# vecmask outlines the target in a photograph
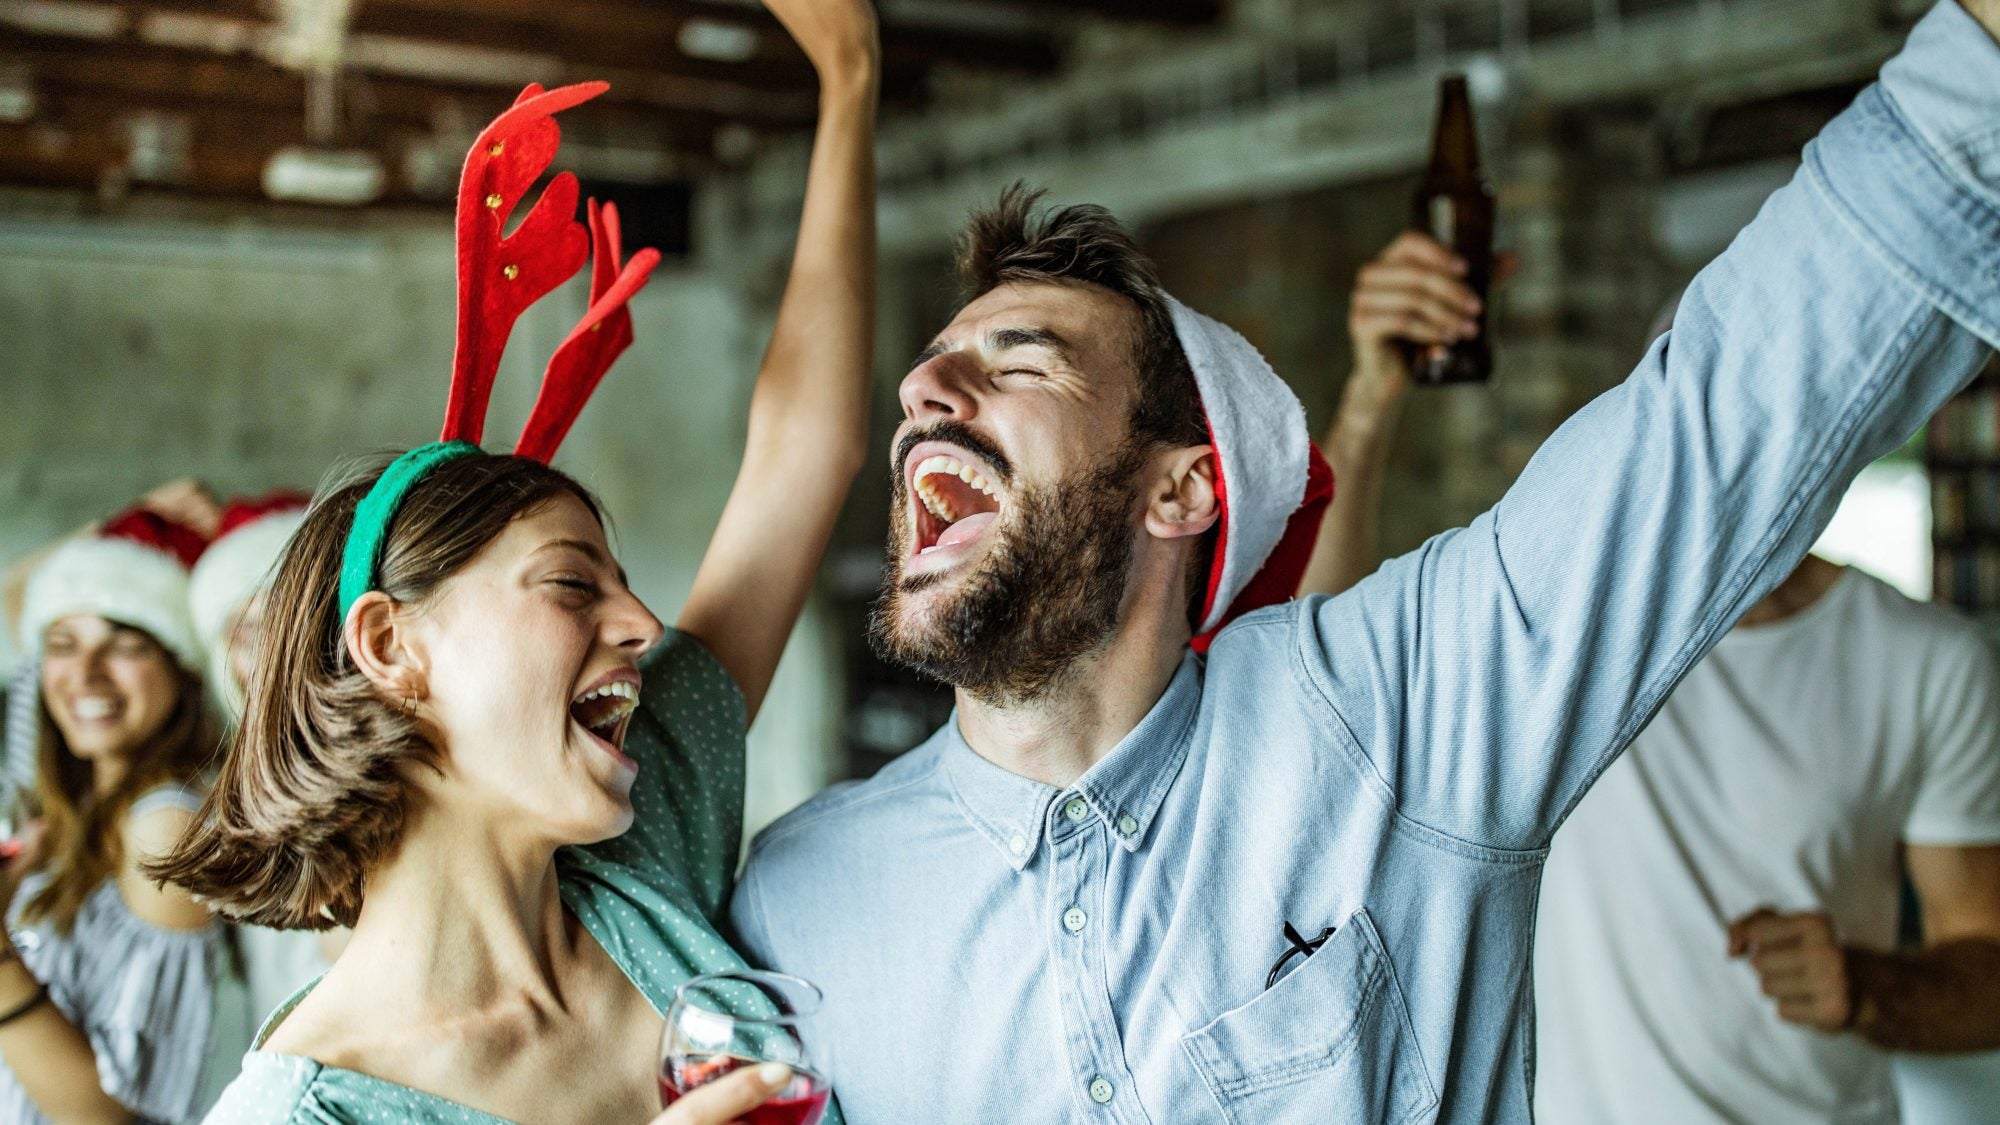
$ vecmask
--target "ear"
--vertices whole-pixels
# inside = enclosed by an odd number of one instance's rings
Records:
[[[427,693],[427,665],[422,646],[416,643],[409,616],[400,605],[383,592],[371,590],[355,602],[343,624],[343,641],[351,660],[375,689],[397,706],[410,699],[422,699]]]
[[[1146,493],[1145,525],[1149,533],[1160,540],[1201,536],[1214,526],[1221,513],[1215,485],[1216,461],[1212,445],[1199,445],[1172,449],[1155,455]]]

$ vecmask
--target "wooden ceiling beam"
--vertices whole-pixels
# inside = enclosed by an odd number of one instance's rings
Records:
[[[1033,0],[1024,6],[1040,9],[1056,9],[1074,14],[1080,12],[1103,18],[1134,22],[1161,23],[1184,26],[1210,25],[1219,22],[1223,14],[1221,0]]]
[[[305,84],[301,75],[251,56],[210,54],[129,42],[91,43],[40,36],[18,36],[0,48],[0,61],[25,62],[37,88],[51,93],[96,91],[128,98],[136,105],[197,111],[220,106],[243,105],[290,113],[303,120]],[[390,76],[363,75],[348,79],[344,88],[345,118],[376,118],[390,123],[428,128],[452,114],[481,121],[505,109],[517,90],[490,85],[446,84]],[[661,110],[636,99],[623,99],[614,91],[566,114],[564,120],[604,132],[706,138],[737,115],[697,109]],[[777,117],[766,123],[787,126],[808,123],[810,116]]]
[[[366,0],[356,8],[355,31],[392,30],[398,34],[466,41],[504,36],[517,44],[535,42],[534,35],[556,30],[565,46],[554,49],[565,57],[586,61],[623,39],[618,51],[649,52],[652,66],[676,72],[686,68],[718,78],[749,78],[748,67],[780,67],[790,81],[809,90],[814,80],[805,57],[776,19],[759,6],[691,0],[566,0],[559,4],[525,0]],[[960,30],[884,19],[881,31],[884,67],[892,73],[944,63],[1041,72],[1053,70],[1060,60],[1054,38],[1045,30],[996,32]],[[683,53],[679,41],[683,26],[695,20],[743,28],[756,34],[755,49],[747,62],[706,61]],[[765,72],[767,82],[779,76]]]
[[[262,174],[269,153],[244,144],[192,143],[186,157],[186,175],[170,183],[153,183],[128,179],[129,151],[123,138],[110,129],[57,129],[46,126],[0,124],[0,181],[10,185],[115,192],[159,190],[181,194],[264,201]],[[410,202],[410,196],[392,183],[383,203]]]
[[[359,32],[350,47],[350,72],[436,85],[503,90],[510,97],[531,80],[551,84],[601,76],[619,79],[604,100],[632,102],[667,110],[704,111],[753,123],[791,125],[811,122],[815,100],[809,67],[784,63],[721,70],[711,65],[669,69],[658,64],[678,56],[617,47],[604,58],[580,62],[551,49],[554,34],[547,28],[526,24],[495,34],[475,19],[464,24],[472,33],[454,38],[452,25],[440,25],[441,33],[430,39]],[[242,0],[153,0],[129,9],[132,18],[125,34],[112,39],[52,35],[13,27],[0,42],[0,53],[18,41],[59,40],[96,50],[122,46],[148,46],[177,51],[188,56],[213,55],[259,59],[260,37],[272,27],[268,19],[245,20],[241,15]],[[204,37],[181,28],[171,43],[147,38],[166,15],[218,21],[216,35]]]

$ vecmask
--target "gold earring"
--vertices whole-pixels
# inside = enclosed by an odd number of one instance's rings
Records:
[[[403,712],[406,716],[414,716],[417,699],[413,694],[405,697],[402,708]]]

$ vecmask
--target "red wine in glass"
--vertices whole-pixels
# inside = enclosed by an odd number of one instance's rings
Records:
[[[819,1050],[807,1050],[806,1022],[818,1012],[823,999],[819,989],[804,979],[780,973],[746,969],[698,976],[682,983],[669,1007],[661,1045],[659,1076],[662,1104],[668,1107],[688,1092],[746,1066],[775,1061],[791,1068],[792,1079],[761,1105],[741,1116],[749,1125],[819,1125],[832,1094],[826,1077],[828,1061]]]
[[[795,1069],[790,1082],[761,1105],[746,1112],[740,1119],[750,1125],[818,1125],[824,1114],[832,1089],[821,1077],[807,1070]],[[743,1067],[757,1065],[757,1060],[725,1055],[690,1057],[672,1062],[659,1080],[662,1106],[669,1107],[685,1093]]]

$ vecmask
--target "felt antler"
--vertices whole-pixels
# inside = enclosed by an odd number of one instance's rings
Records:
[[[457,204],[458,309],[454,369],[441,440],[479,443],[494,377],[513,324],[528,306],[575,274],[589,251],[589,238],[574,218],[578,189],[575,177],[566,171],[556,176],[511,236],[502,237],[505,221],[533,182],[552,163],[561,133],[552,115],[597,96],[609,87],[605,82],[586,82],[546,91],[534,83],[475,139],[462,173]]]
[[[642,249],[620,270],[621,240],[616,206],[607,202],[602,207],[592,198],[588,211],[593,247],[593,263],[590,303],[579,323],[558,348],[547,367],[540,392],[514,453],[544,462],[549,461],[609,367],[633,340],[632,318],[626,303],[648,280],[661,255],[653,248]]]

